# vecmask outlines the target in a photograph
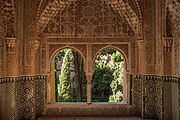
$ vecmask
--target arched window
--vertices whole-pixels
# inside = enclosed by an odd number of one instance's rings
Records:
[[[91,95],[92,102],[114,102],[112,103],[121,102],[127,102],[127,86],[126,67],[126,61],[123,55],[118,50],[110,48],[108,48],[101,50],[97,55],[95,61],[95,70],[92,81],[92,97]]]
[[[87,101],[86,96],[86,77],[83,68],[84,68],[83,59],[80,54],[76,51],[72,49],[64,49],[59,52],[56,55],[54,59],[54,68],[55,74],[54,72],[55,86],[55,96],[56,102],[85,102]]]

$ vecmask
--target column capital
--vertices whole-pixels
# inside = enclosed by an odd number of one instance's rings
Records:
[[[136,41],[137,45],[139,50],[142,50],[143,46],[143,44],[144,40],[142,38],[138,38]]]
[[[40,42],[39,40],[35,40],[34,42],[35,50],[37,50],[39,48]]]
[[[14,50],[15,46],[15,42],[16,38],[14,37],[6,37],[6,39],[7,51],[8,53],[13,52],[15,52],[15,48]]]
[[[173,42],[173,37],[164,37],[162,38],[165,49],[165,52],[171,52],[171,50]]]

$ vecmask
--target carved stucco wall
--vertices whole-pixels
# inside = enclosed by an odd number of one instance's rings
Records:
[[[41,36],[41,46],[39,52],[41,55],[40,59],[41,63],[40,70],[42,74],[46,72],[50,73],[49,69],[49,65],[53,61],[50,59],[56,50],[62,47],[65,47],[68,43],[70,47],[74,47],[79,50],[80,50],[85,59],[87,58],[87,44],[95,44],[91,46],[94,46],[100,45],[100,47],[92,47],[92,56],[94,60],[97,50],[108,45],[114,45],[122,49],[126,53],[126,57],[134,64],[128,69],[132,69],[134,73],[136,70],[136,65],[135,42],[136,38],[134,37],[134,33],[131,27],[127,23],[125,19],[118,15],[118,13],[113,9],[109,3],[98,1],[86,1],[72,2],[70,5],[59,11],[53,18],[49,19],[49,21],[43,32],[40,36]],[[120,47],[118,44],[129,44],[126,49]],[[131,54],[133,56],[128,56]]]
[[[155,67],[155,73],[158,74],[163,74],[164,70],[163,72],[163,43],[162,36],[163,20],[163,2],[159,0],[156,0],[155,5],[155,19],[156,17],[155,22],[155,31],[156,31],[154,35],[155,35],[155,48],[156,46],[155,53],[156,53],[155,56],[156,60],[155,58],[155,63],[153,64],[157,65]]]
[[[24,31],[23,37],[25,50],[24,48],[24,67],[23,74],[29,74],[33,75],[35,71],[34,64],[33,66],[34,62],[35,46],[35,40],[37,39],[36,24],[37,20],[36,22],[36,18],[38,7],[38,5],[40,1],[38,0],[36,1],[24,1],[24,7],[23,5],[24,10],[24,14],[23,18],[24,16],[23,25],[24,30],[23,33]]]
[[[85,10],[88,6],[85,4],[76,9],[73,8],[72,3],[68,4],[66,8],[61,11],[58,11],[53,17],[48,16],[49,22],[45,24],[44,29],[42,34],[37,34],[37,26],[38,21],[42,16],[43,11],[47,8],[50,1],[46,0],[38,0],[34,1],[18,0],[17,3],[17,24],[13,25],[15,21],[14,13],[12,8],[16,8],[16,2],[13,0],[0,0],[0,8],[6,9],[6,11],[2,10],[0,12],[1,17],[3,14],[3,19],[0,19],[0,76],[8,74],[7,66],[11,66],[11,64],[7,64],[6,60],[4,61],[5,56],[13,59],[13,56],[10,57],[5,54],[4,47],[6,47],[6,37],[16,37],[16,47],[17,47],[15,60],[17,60],[16,65],[18,69],[18,75],[49,74],[50,58],[57,50],[69,43],[69,48],[71,46],[80,50],[87,60],[87,44],[80,44],[81,42],[93,44],[92,48],[92,56],[94,57],[97,51],[105,46],[112,45],[121,49],[126,55],[131,65],[130,69],[132,73],[136,73],[139,66],[137,56],[138,58],[140,52],[138,51],[135,34],[131,28],[132,23],[128,23],[129,18],[125,19],[119,14],[121,11],[117,5],[120,1],[116,1],[108,5],[102,6],[94,3],[95,13],[99,16],[93,15]],[[147,63],[144,74],[164,74],[164,60],[163,56],[164,50],[164,44],[163,46],[164,39],[168,38],[166,29],[171,27],[176,31],[173,31],[172,58],[165,60],[171,64],[166,69],[172,69],[171,75],[180,76],[180,62],[179,64],[180,57],[179,53],[180,53],[179,33],[178,29],[179,27],[178,23],[179,18],[175,8],[169,7],[170,12],[173,17],[169,21],[173,23],[172,26],[165,26],[166,20],[166,10],[167,6],[166,1],[156,0],[151,0],[145,1],[141,0],[128,0],[127,8],[131,7],[134,12],[130,15],[138,14],[134,18],[138,17],[139,21],[142,22],[142,36],[140,36],[143,41],[140,47],[142,47],[142,55],[145,57],[144,62]],[[142,99],[141,92],[141,88],[137,89],[143,84],[139,82],[143,79],[137,79],[133,80],[134,84],[133,102],[135,106],[124,108],[122,107],[118,108],[116,113],[120,115],[140,115],[143,113],[144,117],[151,118],[162,118],[162,109],[158,109],[154,112],[151,112],[153,107],[148,108],[149,102],[145,103],[147,105],[145,109],[141,107],[143,104],[138,102]],[[177,95],[178,87],[177,83],[163,83],[159,82],[154,86],[150,86],[146,85],[147,90],[152,87],[156,89],[159,88],[164,92],[166,97],[171,97],[168,99],[164,98],[164,103],[170,105],[169,107],[165,106],[164,113],[166,119],[175,119],[178,115],[177,100],[179,96]],[[4,83],[0,85],[1,92],[3,91],[0,96],[11,95],[8,91],[13,91],[14,83]],[[154,94],[151,90],[150,93],[146,93],[143,95],[153,94],[153,96],[158,97],[158,101],[152,105],[158,108],[162,108],[161,104],[162,94],[158,93]],[[103,12],[98,8],[104,8],[101,10],[109,11],[109,22],[101,22],[107,20],[101,12]],[[38,81],[34,83],[38,86],[35,90],[40,91],[42,86],[44,90],[44,79],[42,84]],[[36,40],[40,40],[40,48],[35,49],[38,45],[36,47]],[[44,108],[39,107],[36,113],[40,114]],[[74,15],[78,10],[82,9],[79,16]],[[11,101],[7,101],[7,104],[12,105],[11,102],[14,96],[11,96]],[[44,100],[34,104],[38,105],[45,102]],[[78,19],[76,22],[71,19],[74,17]],[[29,80],[29,78],[23,77],[24,81]],[[6,97],[3,97],[2,107]],[[98,108],[100,111],[106,109],[106,108]],[[44,93],[42,98],[45,98],[45,90]],[[24,90],[22,86],[18,88]],[[36,93],[35,98],[39,97]],[[83,109],[73,109],[76,110],[85,110]],[[118,110],[125,111],[121,113]],[[168,30],[168,34],[172,32]],[[17,107],[22,104],[17,104]],[[91,32],[89,34],[88,28]],[[141,70],[145,68],[140,67]],[[76,31],[74,35],[73,31]],[[98,41],[98,44],[94,44]],[[30,118],[32,117],[30,112]],[[178,6],[177,2],[176,6]],[[22,113],[22,115],[26,113]]]
[[[0,52],[0,77],[4,76],[3,75],[3,48],[2,50],[3,46],[3,41],[0,37],[0,49],[1,47]]]
[[[179,71],[180,66],[179,62],[180,58],[179,52],[180,48],[179,45],[180,29],[180,2],[179,0],[167,1],[169,0],[164,0],[165,4],[164,3],[164,7],[166,10],[165,15],[169,16],[169,23],[171,23],[169,27],[170,29],[171,27],[171,31],[173,38],[173,54],[172,52],[173,56],[172,59],[173,65],[172,67],[173,71],[173,75],[174,75],[178,76],[180,72]]]
[[[145,43],[146,55],[146,74],[155,74],[155,64],[156,60],[155,55],[156,47],[153,46],[157,45],[155,43],[155,32],[156,34],[155,27],[156,29],[155,22],[155,1],[153,0],[149,0],[145,2],[145,12],[144,10],[145,14],[144,19],[145,24],[144,28],[145,30],[144,38],[145,36],[145,41],[146,45]]]

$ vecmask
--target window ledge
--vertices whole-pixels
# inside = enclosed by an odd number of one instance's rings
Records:
[[[103,102],[93,102],[90,104],[85,103],[87,102],[60,102],[62,103],[58,102],[60,103],[56,102],[58,103],[51,103],[47,104],[47,107],[109,107],[109,106],[113,107],[128,106],[132,106],[128,103],[121,102],[119,103]]]

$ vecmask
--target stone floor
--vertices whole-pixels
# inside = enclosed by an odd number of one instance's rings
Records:
[[[46,117],[38,118],[38,120],[143,120],[139,117],[134,116],[132,117],[56,117],[50,118],[52,117]]]

